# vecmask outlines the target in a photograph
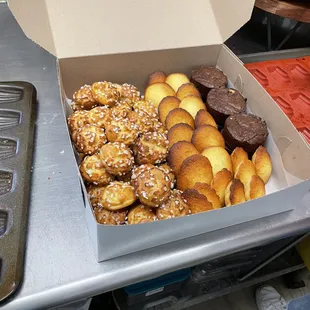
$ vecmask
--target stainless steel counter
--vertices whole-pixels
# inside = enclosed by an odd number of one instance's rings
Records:
[[[182,241],[101,263],[96,263],[90,243],[84,217],[83,204],[76,172],[74,158],[66,132],[58,90],[55,58],[33,43],[25,37],[5,4],[0,4],[0,80],[24,80],[32,83],[37,87],[39,107],[36,125],[35,149],[32,179],[32,185],[24,280],[19,291],[5,304],[0,305],[0,309],[29,310],[44,309],[92,296],[185,267],[192,266],[201,262],[283,237],[300,233],[310,230],[310,194],[294,211],[203,235],[191,239],[191,246],[184,249]]]

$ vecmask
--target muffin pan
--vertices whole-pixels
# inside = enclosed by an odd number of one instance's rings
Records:
[[[245,66],[267,91],[290,120],[307,141],[310,145],[310,115],[309,111],[310,105],[310,56],[305,57],[278,60],[273,60],[246,64]]]
[[[15,156],[17,148],[17,143],[15,140],[3,138],[0,137],[0,160],[2,160]]]
[[[24,82],[0,82],[0,302],[16,290],[20,282],[23,269],[23,260],[25,245],[25,238],[27,223],[27,217],[28,199],[30,187],[30,173],[32,161],[32,154],[34,134],[34,128],[36,104],[36,90],[31,84]]]

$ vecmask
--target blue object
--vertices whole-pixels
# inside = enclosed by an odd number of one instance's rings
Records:
[[[288,305],[288,310],[309,310],[310,308],[310,294],[308,294],[302,297],[291,301]]]
[[[184,269],[164,275],[160,277],[142,282],[132,285],[125,287],[124,289],[128,296],[129,295],[137,295],[153,290],[157,288],[164,287],[178,282],[182,282],[187,279],[190,275],[191,268],[186,268],[188,269]]]

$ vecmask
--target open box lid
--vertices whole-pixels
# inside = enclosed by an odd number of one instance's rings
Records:
[[[59,58],[63,58],[154,50],[188,47],[214,45],[221,44],[250,19],[255,0],[129,0],[131,1],[117,0],[110,1],[104,0],[9,0],[8,4],[12,12],[27,36],[45,49]]]

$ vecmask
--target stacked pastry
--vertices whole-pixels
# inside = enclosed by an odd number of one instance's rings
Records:
[[[259,117],[245,113],[246,107],[246,101],[238,91],[227,87],[227,77],[217,68],[202,66],[193,70],[191,79],[181,73],[174,73],[167,76],[162,72],[154,72],[149,77],[145,97],[157,106],[160,120],[165,126],[168,131],[169,150],[168,155],[168,162],[176,176],[178,190],[183,191],[182,197],[187,201],[192,213],[197,213],[233,205],[261,197],[265,195],[265,185],[271,176],[272,166],[269,154],[263,146],[268,134],[266,123]],[[224,125],[222,132],[217,129]]]
[[[135,224],[149,222],[159,219],[188,215],[191,211],[182,196],[180,191],[174,189],[175,177],[173,172],[166,162],[168,150],[168,141],[165,128],[159,120],[157,108],[149,101],[143,99],[135,86],[127,84],[120,85],[107,82],[98,82],[81,87],[74,95],[72,107],[74,112],[68,119],[68,125],[73,143],[82,161],[80,165],[80,173],[87,187],[89,198],[98,222],[107,225]]]

